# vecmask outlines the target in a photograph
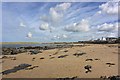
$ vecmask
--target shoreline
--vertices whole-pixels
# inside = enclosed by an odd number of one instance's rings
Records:
[[[39,42],[0,42],[0,44],[42,44]]]

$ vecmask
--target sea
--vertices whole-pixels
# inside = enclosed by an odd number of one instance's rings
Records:
[[[6,47],[7,48],[13,48],[26,47],[30,47],[28,46],[33,47],[38,46],[42,47],[46,46],[50,47],[54,47],[58,45],[66,45],[64,44],[52,44],[46,43],[48,44],[45,43],[41,43],[43,44],[0,44],[0,48]]]

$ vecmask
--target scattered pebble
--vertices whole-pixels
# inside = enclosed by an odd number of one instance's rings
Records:
[[[53,55],[48,55],[51,56]]]
[[[101,59],[95,58],[95,60],[99,60]]]
[[[39,58],[42,59],[44,59],[44,57]]]
[[[68,52],[68,50],[63,51],[66,52]]]
[[[115,65],[115,63],[107,63],[105,64],[110,66],[109,67],[111,67],[113,65]]]
[[[36,60],[34,59],[36,58],[32,58],[32,61]]]
[[[69,55],[60,55],[62,56],[58,56],[58,58],[63,58]]]
[[[10,60],[16,60],[16,57],[15,57]]]
[[[86,59],[86,61],[93,61],[93,59]]]

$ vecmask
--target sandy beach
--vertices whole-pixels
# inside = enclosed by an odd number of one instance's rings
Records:
[[[99,78],[102,76],[109,76],[118,75],[118,45],[116,44],[85,44],[87,45],[80,47],[81,46],[77,46],[70,48],[53,49],[47,50],[42,50],[42,53],[30,55],[29,52],[27,52],[15,55],[6,55],[6,58],[0,59],[2,60],[1,65],[2,63],[2,71],[3,71],[14,68],[14,67],[19,65],[22,64],[30,64],[31,66],[26,69],[20,70],[16,72],[11,73],[4,75],[3,74],[3,78],[57,78],[72,77],[76,76],[79,78]],[[90,65],[92,68],[91,67],[91,72],[86,72],[86,69],[84,68],[86,65]],[[78,53],[83,53],[85,54],[75,55]]]

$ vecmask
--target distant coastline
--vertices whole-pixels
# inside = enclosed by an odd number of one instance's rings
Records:
[[[74,43],[74,44],[79,42],[0,42],[0,44],[69,44]]]
[[[0,44],[42,44],[39,42],[0,42]]]

